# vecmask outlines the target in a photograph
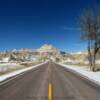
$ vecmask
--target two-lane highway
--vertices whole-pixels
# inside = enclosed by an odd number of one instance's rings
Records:
[[[0,100],[100,100],[100,88],[97,88],[94,84],[94,86],[92,85],[88,82],[84,80],[77,75],[69,71],[65,68],[59,65],[52,63],[48,63],[43,65],[42,65],[30,71],[28,71],[22,75],[2,85],[0,85]]]

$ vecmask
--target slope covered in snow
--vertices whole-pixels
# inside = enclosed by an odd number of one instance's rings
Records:
[[[0,76],[0,82],[1,82],[11,77],[15,76],[27,71],[37,67],[43,64],[48,63],[46,62],[44,63],[39,64],[26,68],[25,68],[11,72]],[[1,83],[1,84],[2,84],[3,83]]]
[[[0,72],[3,72],[8,71],[12,69],[17,69],[22,67],[24,67],[17,63],[0,63]]]

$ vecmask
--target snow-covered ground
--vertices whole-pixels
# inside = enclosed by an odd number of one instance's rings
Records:
[[[96,60],[96,64],[100,64],[100,60]]]
[[[81,67],[83,66],[79,67],[81,66],[71,65],[67,65],[60,63],[58,64],[61,65],[66,68],[74,72],[74,73],[78,73],[79,74],[83,77],[99,85],[100,85],[100,71],[98,72],[93,72],[89,70],[90,69],[85,66]]]
[[[14,71],[0,76],[0,82],[1,82],[7,79],[16,75],[18,75],[22,73],[32,69],[37,67],[43,64],[48,63],[46,62],[44,63],[43,63],[33,66],[26,68]]]
[[[10,71],[8,70],[19,68],[24,67],[17,63],[0,63],[0,72]]]
[[[67,60],[63,60],[62,63],[67,63],[78,64],[78,63],[85,64],[89,64],[89,61],[87,60],[84,61],[80,59],[81,60],[73,60],[69,58]],[[96,60],[95,62],[96,64],[100,64],[100,60]]]

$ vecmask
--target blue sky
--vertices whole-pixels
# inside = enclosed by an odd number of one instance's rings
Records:
[[[98,5],[100,4],[100,0],[1,0],[0,3],[0,50],[8,50],[16,48],[37,48],[44,44],[51,44],[60,49],[66,51],[78,51],[86,49],[86,43],[84,43],[80,40],[80,36],[81,32],[76,28],[80,27],[78,25],[78,19],[84,8],[87,8],[88,6],[93,7],[94,5]]]

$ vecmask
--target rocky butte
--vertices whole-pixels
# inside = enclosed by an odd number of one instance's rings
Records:
[[[0,52],[0,62],[23,62],[30,61],[28,62],[33,61],[31,62],[36,61],[41,61],[50,60],[54,61],[67,62],[79,62],[87,60],[87,53],[85,52],[76,52],[72,53],[68,52],[64,52],[60,50],[49,44],[45,44],[40,47],[41,48],[36,49],[32,50],[34,49],[23,48],[16,50],[18,49],[9,50],[11,51]]]

